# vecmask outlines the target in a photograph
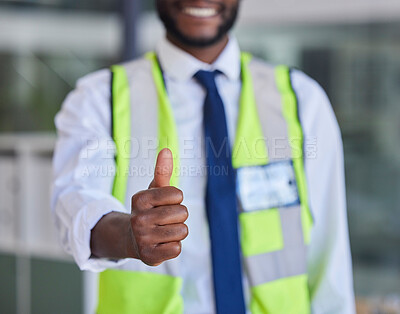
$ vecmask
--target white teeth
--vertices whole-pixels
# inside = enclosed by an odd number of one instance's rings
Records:
[[[183,11],[184,13],[195,17],[202,17],[204,18],[211,17],[217,14],[217,10],[213,8],[207,8],[191,7],[187,7],[183,9]]]

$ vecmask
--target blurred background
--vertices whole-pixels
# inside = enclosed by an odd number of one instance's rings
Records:
[[[94,313],[96,301],[96,276],[80,272],[71,259],[60,250],[51,219],[49,206],[52,151],[55,139],[54,117],[67,93],[73,88],[76,80],[85,74],[134,57],[152,49],[163,31],[154,12],[154,1],[124,0],[0,0],[0,313],[32,314],[37,313]],[[300,68],[321,83],[330,97],[342,131],[345,152],[349,222],[358,313],[400,313],[400,49],[400,0],[247,0],[242,2],[241,18],[235,32],[243,49],[274,63],[285,63]]]

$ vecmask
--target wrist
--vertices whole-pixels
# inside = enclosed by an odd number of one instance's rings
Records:
[[[91,231],[91,238],[90,242],[92,257],[103,258],[117,259],[132,258],[136,258],[136,253],[134,246],[131,222],[131,215],[129,214],[117,212],[111,212],[101,218],[94,228]]]
[[[132,227],[131,220],[131,215],[130,214],[126,216],[125,226],[126,230],[124,238],[125,239],[126,257],[129,258],[138,258],[137,249],[135,245],[135,241],[134,240]]]

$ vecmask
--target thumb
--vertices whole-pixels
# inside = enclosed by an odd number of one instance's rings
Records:
[[[149,187],[150,188],[169,186],[171,177],[173,172],[173,158],[171,150],[167,148],[163,148],[159,153],[157,159],[154,173],[154,177]]]

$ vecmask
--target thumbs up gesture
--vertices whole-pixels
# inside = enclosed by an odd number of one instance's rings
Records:
[[[162,149],[158,155],[155,170],[154,177],[148,189],[137,193],[132,197],[131,208],[131,221],[133,244],[135,252],[138,258],[148,265],[152,266],[156,266],[167,260],[177,257],[181,251],[181,241],[187,237],[188,233],[188,228],[184,223],[188,217],[188,211],[186,207],[181,204],[183,200],[183,195],[182,191],[174,187],[170,186],[170,180],[173,170],[173,157],[170,149]]]

